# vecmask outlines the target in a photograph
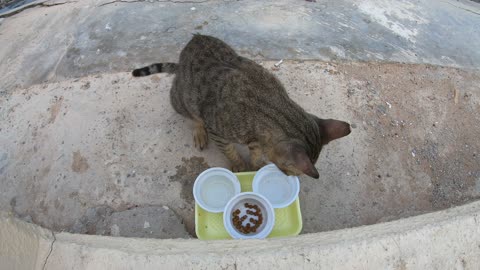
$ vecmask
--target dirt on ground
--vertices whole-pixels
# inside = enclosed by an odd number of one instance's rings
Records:
[[[426,65],[372,64],[338,65],[338,71],[349,78],[347,85],[347,98],[351,101],[348,106],[357,122],[367,132],[366,141],[372,148],[363,154],[368,158],[363,171],[370,181],[366,183],[366,194],[369,199],[368,214],[363,219],[365,224],[375,223],[435,210],[443,209],[470,201],[480,196],[480,141],[476,134],[480,134],[479,97],[480,89],[476,83],[479,79],[478,74],[447,68]]]
[[[229,165],[214,145],[201,152],[192,146],[192,124],[174,112],[169,103],[168,95],[172,75],[161,74],[138,79],[126,72],[99,75],[17,89],[0,97],[0,209],[14,212],[18,217],[58,231],[113,235],[166,238],[186,236],[185,231],[194,237],[194,206],[192,188],[196,175],[208,167]],[[480,132],[480,72],[424,65],[367,63],[329,63],[314,61],[286,61],[277,69],[271,61],[261,63],[280,78],[292,98],[308,111],[321,117],[341,119],[352,123],[352,134],[325,146],[316,165],[321,175],[318,180],[302,176],[300,198],[303,220],[303,234],[377,223],[447,208],[477,199],[480,195],[480,141],[477,136]]]

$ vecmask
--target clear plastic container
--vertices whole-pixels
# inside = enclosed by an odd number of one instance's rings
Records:
[[[262,195],[268,199],[274,208],[285,208],[294,202],[298,196],[300,188],[299,180],[297,176],[290,176],[286,175],[273,164],[270,164],[263,167],[255,174],[252,185],[253,191]]]
[[[275,213],[273,207],[267,199],[261,195],[253,192],[244,192],[237,195],[228,202],[223,215],[223,222],[226,230],[233,239],[262,239],[267,237],[271,233],[275,223]],[[233,223],[233,212],[238,209],[241,213],[240,216],[246,215],[250,218],[255,216],[246,214],[247,208],[245,207],[245,203],[256,205],[261,210],[263,221],[259,227],[258,227],[256,232],[252,232],[245,234],[236,229]],[[249,222],[246,219],[244,223]]]
[[[205,210],[209,212],[218,213],[223,212],[229,200],[241,192],[241,188],[240,183],[235,174],[228,170],[223,168],[210,168],[200,174],[195,181],[193,189],[193,193],[196,203]]]
[[[211,240],[230,239],[232,238],[225,228],[223,220],[223,213],[213,213],[205,210],[197,203],[195,205],[195,231],[198,238],[202,240]],[[295,201],[287,207],[274,209],[275,215],[275,223],[272,231],[267,238],[278,237],[286,237],[299,235],[303,227],[301,211],[299,198],[297,197]],[[240,183],[242,192],[252,192],[252,182],[256,172],[243,172],[241,173],[235,173]]]

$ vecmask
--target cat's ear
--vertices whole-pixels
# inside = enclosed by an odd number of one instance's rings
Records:
[[[343,121],[331,119],[322,119],[312,115],[320,129],[322,140],[322,144],[327,144],[331,141],[346,136],[351,133],[350,125]]]

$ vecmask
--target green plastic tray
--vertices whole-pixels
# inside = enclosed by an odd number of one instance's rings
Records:
[[[206,211],[197,204],[195,204],[195,229],[198,238],[202,240],[232,239],[224,227],[223,222],[223,213],[214,213]],[[275,224],[273,230],[267,238],[293,236],[298,235],[301,231],[303,226],[299,199],[298,197],[292,204],[285,208],[275,209]],[[241,185],[241,191],[244,192],[252,191],[252,184],[253,178],[256,172],[244,172],[235,174],[237,176]]]

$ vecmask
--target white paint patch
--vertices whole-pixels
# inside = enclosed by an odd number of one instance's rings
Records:
[[[123,57],[127,56],[127,53],[124,51],[121,50],[117,52],[117,55],[121,57]]]
[[[475,186],[475,190],[479,195],[480,193],[480,178],[479,176],[476,180]]]
[[[144,229],[149,228],[151,227],[149,222],[147,221],[144,222],[144,227],[143,225]]]
[[[341,22],[337,22],[339,25],[345,28],[356,29],[354,27]]]
[[[423,17],[419,6],[404,0],[400,1],[394,0],[370,0],[368,1],[362,1],[358,6],[360,11],[370,17],[375,22],[389,29],[396,34],[414,43],[415,43],[415,38],[418,33],[418,29],[416,25],[429,23],[429,21]]]
[[[448,64],[453,66],[454,64],[455,66],[456,61],[451,58],[447,56],[441,56],[441,60],[445,63],[449,63]]]
[[[111,227],[111,235],[114,236],[119,236],[120,234],[120,229],[118,225],[114,224]]]
[[[345,51],[341,48],[334,46],[330,46],[330,50],[337,56],[341,58],[346,58]]]
[[[405,61],[414,62],[418,61],[422,63],[423,59],[418,57],[414,51],[405,49],[397,46],[395,46],[395,47],[397,51],[393,54],[392,53],[391,59],[394,61],[404,62]]]

